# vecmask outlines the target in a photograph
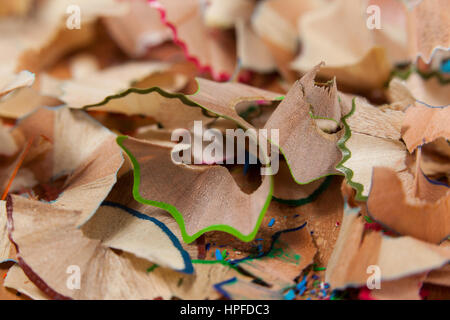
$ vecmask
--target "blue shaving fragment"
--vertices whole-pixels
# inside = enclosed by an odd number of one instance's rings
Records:
[[[294,217],[295,218],[301,215],[298,214],[295,214]]]
[[[223,260],[222,254],[221,253],[219,249],[216,249],[215,254],[216,260]]]
[[[238,278],[234,277],[230,279],[213,285],[214,288],[225,297],[229,299],[231,299],[231,297],[226,290],[223,289],[223,286],[235,283],[236,281],[237,283],[237,279]]]
[[[295,298],[295,294],[294,289],[293,291],[292,289],[288,291],[284,296],[285,300],[293,300]]]
[[[297,289],[300,290],[304,288],[305,286],[306,288],[307,280],[305,275],[302,280],[302,281],[297,284]]]
[[[268,227],[272,227],[273,226],[275,222],[275,218],[272,218],[269,223],[268,226]]]
[[[205,247],[205,250],[208,251],[209,251],[211,244],[209,243],[207,243]]]
[[[162,230],[171,240],[173,245],[178,249],[182,256],[184,261],[184,269],[178,270],[184,273],[191,274],[194,272],[193,266],[189,255],[184,249],[178,239],[168,228],[165,224],[158,220],[154,218],[133,209],[118,203],[108,201],[104,201],[101,206],[116,208],[120,209],[124,211],[138,219],[150,221]]]
[[[441,65],[441,71],[444,73],[450,73],[450,59],[446,59],[448,60],[443,61]]]
[[[299,295],[303,295],[307,288],[305,285],[304,287],[299,290]]]
[[[306,286],[307,282],[306,274],[301,281],[301,282],[298,283],[297,286],[296,286],[299,291],[299,295],[303,295],[307,288]]]

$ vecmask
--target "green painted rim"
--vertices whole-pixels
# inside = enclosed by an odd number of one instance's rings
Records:
[[[345,129],[345,133],[343,137],[339,140],[337,144],[342,153],[343,157],[336,167],[336,169],[343,173],[346,179],[348,184],[357,191],[355,199],[361,201],[367,201],[368,196],[363,196],[362,193],[365,187],[361,184],[352,180],[354,173],[351,169],[343,165],[351,156],[351,151],[347,148],[346,143],[351,137],[351,131],[350,127],[346,121],[350,117],[353,115],[356,109],[356,98],[353,98],[352,103],[352,108],[350,112],[341,119]]]
[[[184,104],[191,107],[197,107],[201,108],[204,115],[213,118],[220,117],[236,122],[235,120],[221,114],[219,114],[197,103],[189,98],[189,96],[194,96],[199,93],[200,89],[200,85],[196,78],[197,84],[197,91],[191,95],[187,95],[180,93],[174,93],[168,92],[164,90],[159,87],[152,87],[144,89],[136,88],[130,88],[124,91],[117,94],[108,96],[100,102],[95,104],[87,105],[82,108],[83,110],[87,110],[91,108],[99,107],[107,104],[109,101],[122,98],[132,93],[140,94],[143,95],[155,92],[166,98],[172,99],[176,99],[180,100]],[[275,98],[271,101],[279,101],[284,99],[284,96],[280,96]],[[211,116],[208,112],[213,114],[216,116]]]
[[[117,143],[129,157],[132,163],[134,180],[132,193],[136,201],[140,202],[140,203],[153,206],[158,207],[170,213],[179,225],[182,236],[184,242],[191,243],[203,234],[210,231],[221,231],[226,232],[236,237],[245,242],[249,242],[253,240],[261,224],[265,214],[266,213],[271,201],[273,192],[273,180],[271,176],[266,177],[270,180],[270,189],[266,201],[253,230],[250,234],[246,235],[234,228],[228,225],[218,224],[220,225],[212,225],[200,230],[192,235],[187,234],[185,223],[182,215],[176,207],[170,204],[147,199],[141,196],[139,190],[140,186],[141,174],[140,165],[133,155],[123,144],[124,139],[125,140],[129,138],[126,136],[117,136]]]
[[[434,77],[438,80],[440,84],[444,84],[445,85],[450,84],[450,78],[444,77],[442,73],[437,71],[425,72],[418,70],[416,66],[412,65],[410,67],[404,70],[395,69],[391,71],[390,77],[384,87],[388,87],[391,80],[395,78],[399,78],[403,80],[407,80],[413,73],[417,73],[422,79],[427,80],[428,80]]]
[[[171,93],[164,90],[159,87],[151,87],[144,89],[134,88],[130,88],[120,93],[113,95],[107,96],[105,99],[98,103],[84,106],[82,109],[87,110],[91,108],[99,107],[105,105],[112,100],[119,99],[124,97],[132,93],[140,94],[143,95],[155,92],[166,98],[171,99],[176,99],[180,100],[184,104],[191,107],[198,107],[202,109],[202,113],[206,116],[216,118],[207,113],[210,112],[215,113],[200,105],[188,98],[188,96],[181,93]],[[200,90],[200,86],[198,84],[197,90],[193,95],[197,94]]]

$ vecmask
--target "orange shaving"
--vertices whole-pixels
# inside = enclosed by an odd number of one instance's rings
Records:
[[[3,193],[1,200],[5,200],[13,181],[15,178],[24,160],[32,145],[34,139],[30,138],[28,141],[26,146],[24,150],[20,156],[18,160],[18,162],[13,172]]]

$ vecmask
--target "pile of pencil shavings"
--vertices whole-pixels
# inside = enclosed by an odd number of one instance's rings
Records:
[[[450,16],[450,1],[344,0],[98,0],[30,0],[0,1],[0,225],[1,299],[272,299],[305,300],[364,299],[450,299],[450,142]]]

